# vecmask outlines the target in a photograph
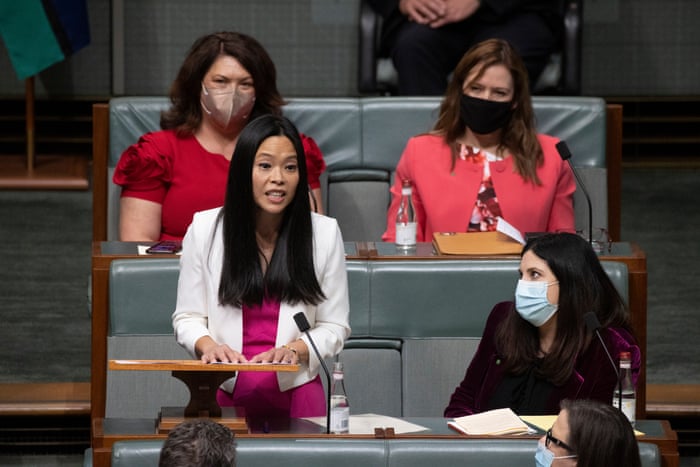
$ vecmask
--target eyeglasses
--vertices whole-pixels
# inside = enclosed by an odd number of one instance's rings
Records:
[[[575,453],[575,450],[571,448],[568,444],[556,438],[552,434],[552,430],[551,428],[546,432],[545,443],[545,447],[549,448],[550,442],[562,448],[563,448],[572,453]],[[575,455],[571,457],[576,457]]]

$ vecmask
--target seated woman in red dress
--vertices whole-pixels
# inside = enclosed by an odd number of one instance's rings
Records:
[[[161,131],[145,134],[122,154],[113,177],[114,183],[122,187],[120,210],[120,241],[148,241],[182,239],[194,213],[223,205],[229,165],[240,133],[249,121],[262,114],[280,115],[284,101],[277,89],[275,66],[266,51],[254,38],[236,32],[222,32],[201,37],[193,44],[171,88],[170,95],[172,107],[161,115]],[[326,169],[322,154],[313,139],[302,136],[309,175],[309,188],[313,208],[322,214],[320,175]]]

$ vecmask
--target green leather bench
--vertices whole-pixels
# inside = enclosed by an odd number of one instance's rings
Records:
[[[496,302],[511,299],[518,276],[518,260],[347,260],[352,336],[338,358],[345,362],[347,387],[353,412],[409,417],[440,417],[452,391],[461,380],[478,344],[488,313]],[[131,359],[190,358],[174,339],[170,317],[175,307],[179,259],[115,259],[111,264],[109,283],[109,327],[107,341],[108,359]],[[186,406],[188,398],[186,386],[165,372],[107,371],[106,418],[155,418],[162,406]],[[604,261],[603,266],[623,296],[628,297],[628,270],[624,263]]]
[[[390,199],[389,189],[396,165],[407,141],[411,136],[430,130],[436,118],[440,99],[436,97],[366,97],[362,98],[293,98],[283,110],[301,131],[313,137],[323,151],[328,168],[322,179],[322,195],[327,214],[338,219],[345,241],[378,241],[386,226],[386,212]],[[592,198],[594,227],[607,227],[615,241],[619,239],[621,164],[621,107],[607,106],[603,99],[586,97],[547,97],[535,96],[533,102],[539,131],[556,136],[567,141],[573,155],[572,162],[577,167]],[[93,111],[93,240],[118,240],[119,195],[120,188],[112,183],[112,174],[122,152],[145,132],[159,129],[160,112],[168,107],[169,101],[164,97],[122,97],[113,99],[107,104],[95,104]],[[578,189],[574,200],[577,229],[586,229],[588,222],[587,205]]]
[[[395,439],[388,440],[370,439],[325,439],[237,438],[236,467],[268,467],[272,465],[280,465],[312,467],[421,467],[432,466],[449,467],[488,466],[531,467],[534,463],[534,455],[537,441],[533,439]],[[111,467],[157,467],[163,441],[119,441],[113,445]],[[661,458],[657,446],[649,443],[638,443],[643,467],[661,467]],[[86,452],[84,467],[92,466],[90,453]]]

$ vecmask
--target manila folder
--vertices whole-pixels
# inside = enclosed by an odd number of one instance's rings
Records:
[[[497,231],[490,232],[477,232],[453,233],[435,232],[433,235],[433,243],[437,252],[444,255],[518,255],[522,252],[523,245],[509,236]]]

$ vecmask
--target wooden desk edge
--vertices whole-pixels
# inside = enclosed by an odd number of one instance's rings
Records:
[[[150,371],[173,371],[196,372],[222,372],[255,371],[294,372],[299,370],[300,365],[288,363],[279,364],[271,363],[235,363],[207,364],[197,360],[136,360],[114,359],[108,361],[108,369],[113,370]]]

